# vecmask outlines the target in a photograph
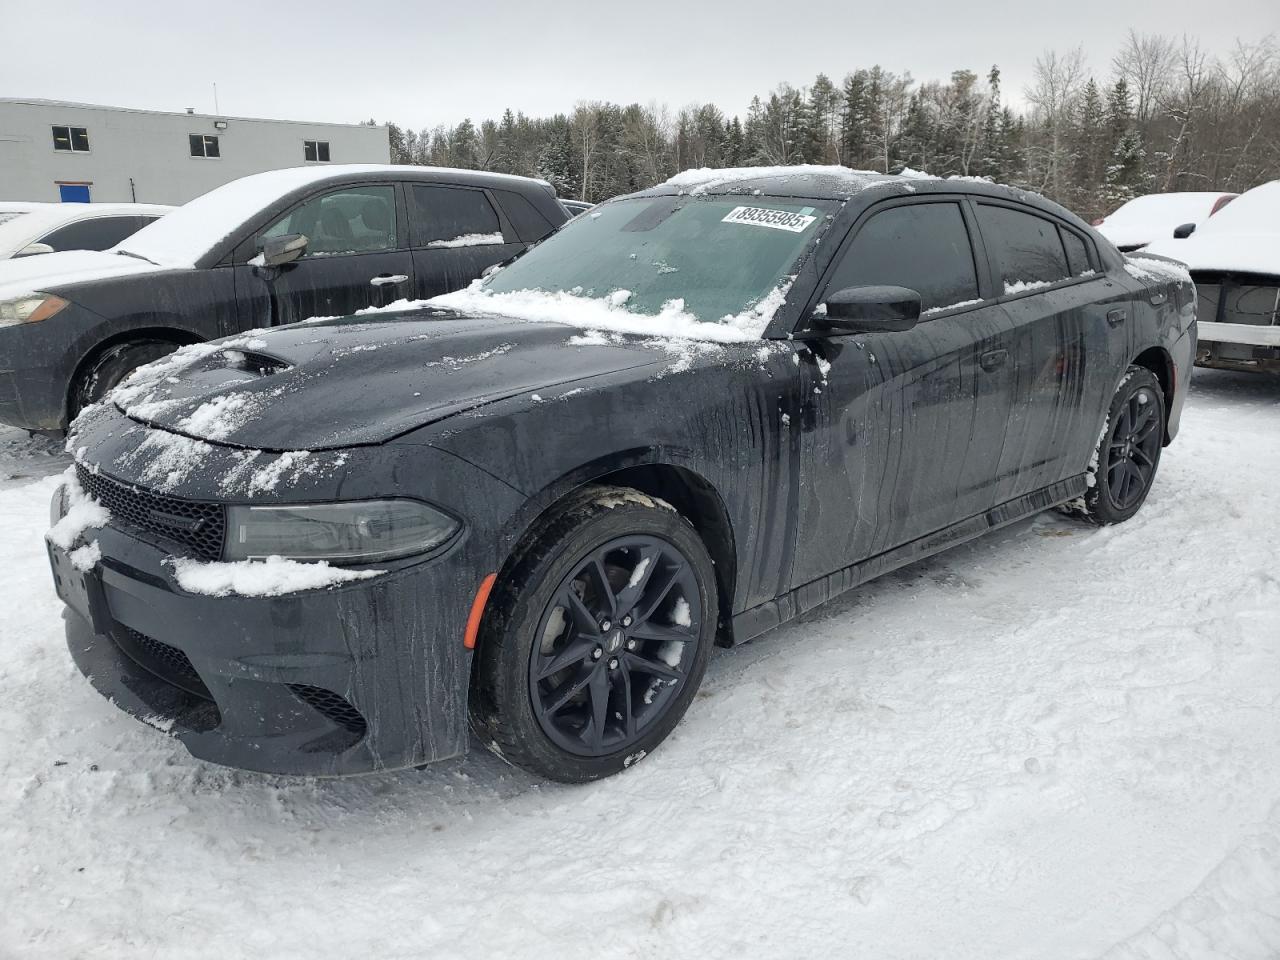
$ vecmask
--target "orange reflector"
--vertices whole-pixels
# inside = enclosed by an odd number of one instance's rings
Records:
[[[469,649],[474,649],[482,616],[489,596],[496,580],[496,573],[491,573],[483,579],[473,601],[467,623],[464,638],[464,648]]]

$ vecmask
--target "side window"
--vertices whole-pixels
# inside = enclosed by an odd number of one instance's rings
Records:
[[[953,202],[929,202],[894,207],[876,214],[861,227],[838,265],[826,289],[831,292],[848,287],[871,285],[896,285],[915,290],[921,294],[923,311],[936,310],[979,299],[977,276],[971,242],[959,205]]]
[[[510,222],[523,242],[532,243],[541,239],[554,230],[555,226],[525,197],[519,194],[507,191],[497,191],[499,200]]]
[[[69,224],[54,230],[37,241],[50,245],[55,251],[78,250],[89,250],[98,251],[110,249],[139,228],[138,218],[133,216],[101,217]]]
[[[977,214],[984,241],[996,267],[1005,293],[1009,294],[1062,281],[1072,276],[1057,226],[1054,222],[1036,215],[1007,207],[978,203]]]
[[[345,188],[303,202],[263,232],[265,237],[304,233],[309,238],[306,257],[394,250],[397,245],[397,226],[393,185],[380,185]]]
[[[1091,269],[1091,265],[1086,242],[1075,232],[1065,228],[1060,228],[1062,240],[1065,248],[1070,271],[1073,276],[1080,276]]]
[[[504,241],[498,216],[484,192],[479,190],[438,186],[414,185],[411,191],[413,211],[413,242],[415,246],[440,247],[500,244]]]

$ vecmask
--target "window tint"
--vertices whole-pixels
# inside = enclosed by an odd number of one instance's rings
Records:
[[[78,250],[107,250],[140,228],[138,218],[130,216],[96,218],[66,225],[51,232],[37,241],[50,245],[55,251]]]
[[[329,162],[330,158],[330,151],[329,142],[325,141],[304,140],[304,160],[314,162]]]
[[[1054,283],[1068,278],[1071,274],[1056,224],[1044,218],[1007,207],[977,204],[978,218],[983,237],[1006,293],[1020,292],[1029,286]]]
[[[82,127],[52,126],[52,133],[54,149],[59,151],[88,152],[90,148],[87,129]]]
[[[1091,269],[1087,246],[1083,238],[1070,230],[1061,227],[1061,234],[1067,256],[1069,269],[1073,276],[1079,276]]]
[[[345,188],[307,201],[296,207],[264,232],[263,237],[302,233],[308,237],[307,256],[370,252],[395,249],[397,233],[394,188],[388,185]]]
[[[848,287],[872,285],[898,285],[920,292],[923,310],[934,310],[979,299],[977,277],[971,244],[959,205],[951,201],[898,206],[876,214],[861,227],[836,269],[826,289],[830,293]]]
[[[498,216],[483,191],[460,188],[414,185],[412,189],[414,212],[414,243],[418,246],[440,246],[488,243],[500,244],[504,242]]]
[[[192,157],[220,158],[220,150],[219,137],[215,135],[199,135],[193,134],[189,136],[190,153]]]

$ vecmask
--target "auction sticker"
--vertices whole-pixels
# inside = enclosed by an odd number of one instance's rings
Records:
[[[774,209],[745,206],[737,206],[721,222],[753,225],[799,233],[808,228],[817,218],[811,215]]]

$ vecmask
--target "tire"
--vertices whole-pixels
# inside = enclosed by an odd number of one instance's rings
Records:
[[[492,593],[481,624],[470,698],[471,726],[491,750],[509,762],[548,779],[575,784],[599,779],[626,769],[655,749],[679,722],[698,690],[716,633],[718,604],[714,564],[691,524],[667,503],[629,488],[590,486],[569,496],[545,518]]]
[[[1108,415],[1087,469],[1087,490],[1083,496],[1063,506],[1061,511],[1098,525],[1108,525],[1124,522],[1136,514],[1145,501],[1157,473],[1163,442],[1166,419],[1166,403],[1163,391],[1156,376],[1146,368],[1130,366],[1121,380],[1108,411]]]
[[[101,400],[139,367],[159,359],[179,349],[179,344],[163,341],[147,340],[117,344],[108,348],[90,362],[80,373],[71,388],[68,407],[68,424],[85,408]]]

